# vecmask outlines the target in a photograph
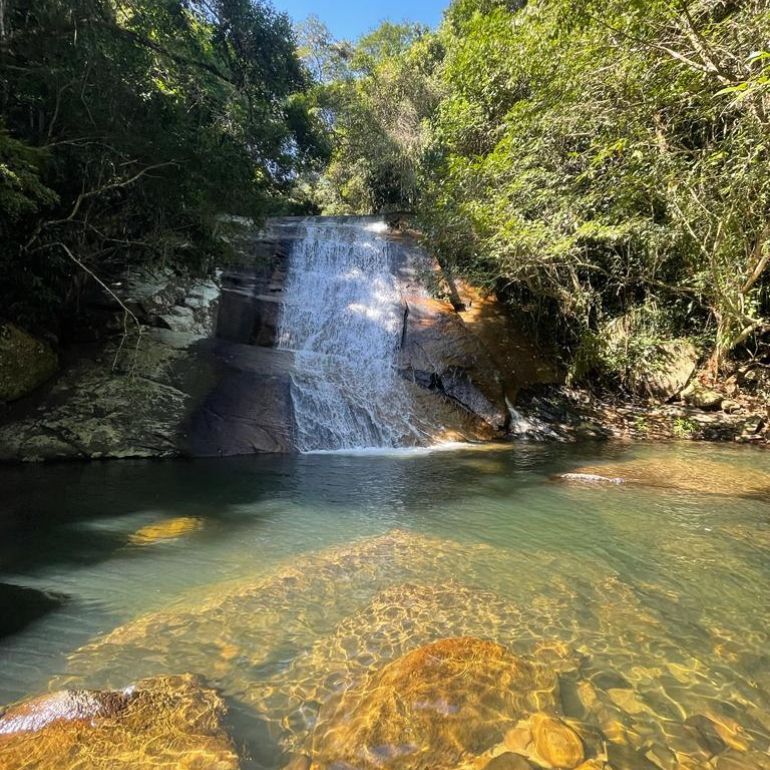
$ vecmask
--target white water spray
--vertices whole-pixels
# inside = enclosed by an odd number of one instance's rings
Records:
[[[292,377],[292,397],[298,450],[304,451],[399,447],[417,443],[410,422],[410,403],[406,387],[396,368],[402,336],[405,309],[394,273],[394,257],[389,241],[383,236],[384,224],[371,220],[312,220],[307,221],[305,235],[294,244],[290,257],[285,293],[288,299],[283,308],[279,331],[279,347],[295,352],[295,368]]]

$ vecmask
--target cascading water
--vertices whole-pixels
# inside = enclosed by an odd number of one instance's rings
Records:
[[[405,384],[396,368],[403,327],[405,307],[395,278],[392,245],[384,235],[385,224],[371,219],[326,220],[309,219],[303,237],[296,241],[291,251],[285,289],[286,302],[282,311],[279,329],[279,347],[296,353],[291,389],[296,429],[295,442],[300,451],[398,447],[418,443],[410,418],[410,401]]]

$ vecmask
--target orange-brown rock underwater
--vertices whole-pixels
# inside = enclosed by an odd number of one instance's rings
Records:
[[[681,606],[682,596],[652,579],[630,584],[601,559],[582,560],[546,549],[507,550],[477,542],[465,542],[394,530],[304,555],[248,577],[193,590],[165,609],[136,618],[71,653],[65,674],[52,680],[55,687],[118,687],[136,677],[196,672],[218,689],[240,721],[236,735],[243,770],[278,770],[291,759],[291,770],[537,770],[715,770],[740,760],[742,770],[764,770],[762,756],[770,745],[770,712],[756,688],[770,682],[758,669],[750,679],[740,672],[747,650],[731,631],[705,617],[720,664],[706,663],[708,649],[692,654],[688,626],[672,621]],[[479,576],[494,577],[487,585],[479,584]]]
[[[240,763],[233,744],[222,726],[225,709],[223,701],[214,691],[204,687],[195,677],[187,675],[143,680],[121,691],[64,690],[41,696],[10,707],[0,716],[0,766],[5,770],[238,770]]]
[[[203,527],[203,520],[198,517],[185,516],[157,522],[144,526],[132,533],[128,539],[130,544],[140,546],[150,545],[162,541],[175,539],[184,535],[198,530]]]
[[[501,645],[470,637],[441,640],[414,650],[373,672],[361,685],[342,692],[322,707],[311,743],[311,755],[318,768],[333,768],[342,763],[366,769],[418,770],[425,767],[439,769],[456,767],[460,762],[478,757],[504,739],[505,730],[543,704],[555,705],[556,678],[552,673],[512,655]]]
[[[704,459],[695,462],[691,459],[681,458],[639,459],[582,466],[558,476],[560,480],[571,483],[590,485],[638,485],[706,494],[763,498],[770,499],[770,473],[756,469],[740,467],[736,464]]]

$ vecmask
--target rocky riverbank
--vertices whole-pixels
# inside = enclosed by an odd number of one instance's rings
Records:
[[[721,396],[729,406],[727,412],[718,402],[707,408],[693,405],[680,397],[668,402],[653,402],[631,398],[623,399],[598,396],[587,390],[552,385],[525,389],[519,394],[511,427],[511,434],[520,439],[575,441],[588,439],[728,441],[766,446],[770,443],[770,404],[762,396],[740,395],[734,400]]]
[[[96,285],[85,299],[79,322],[61,351],[12,324],[0,324],[0,461],[220,456],[296,451],[296,423],[292,394],[293,352],[277,347],[282,306],[295,300],[284,292],[289,253],[306,228],[301,218],[272,219],[261,233],[243,223],[230,241],[236,258],[203,280],[164,269],[127,272],[112,279],[109,295]],[[631,391],[623,397],[605,397],[567,386],[557,351],[534,343],[504,305],[465,283],[449,281],[418,245],[413,234],[394,227],[386,235],[404,316],[397,366],[413,408],[410,417],[416,442],[501,440],[505,438],[568,441],[586,439],[687,439],[767,443],[770,436],[770,368],[756,361],[742,366],[718,385],[708,385],[698,370],[698,352],[686,339],[661,346],[655,365],[630,377]],[[354,220],[363,228],[376,219]],[[331,225],[351,226],[344,220],[331,220]]]

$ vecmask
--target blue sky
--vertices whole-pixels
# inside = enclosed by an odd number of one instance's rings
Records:
[[[406,20],[420,22],[433,26],[437,25],[449,0],[390,0],[271,0],[277,9],[285,11],[296,21],[300,21],[312,14],[317,15],[330,29],[337,38],[354,39],[377,26],[381,21],[386,20],[397,22]]]

